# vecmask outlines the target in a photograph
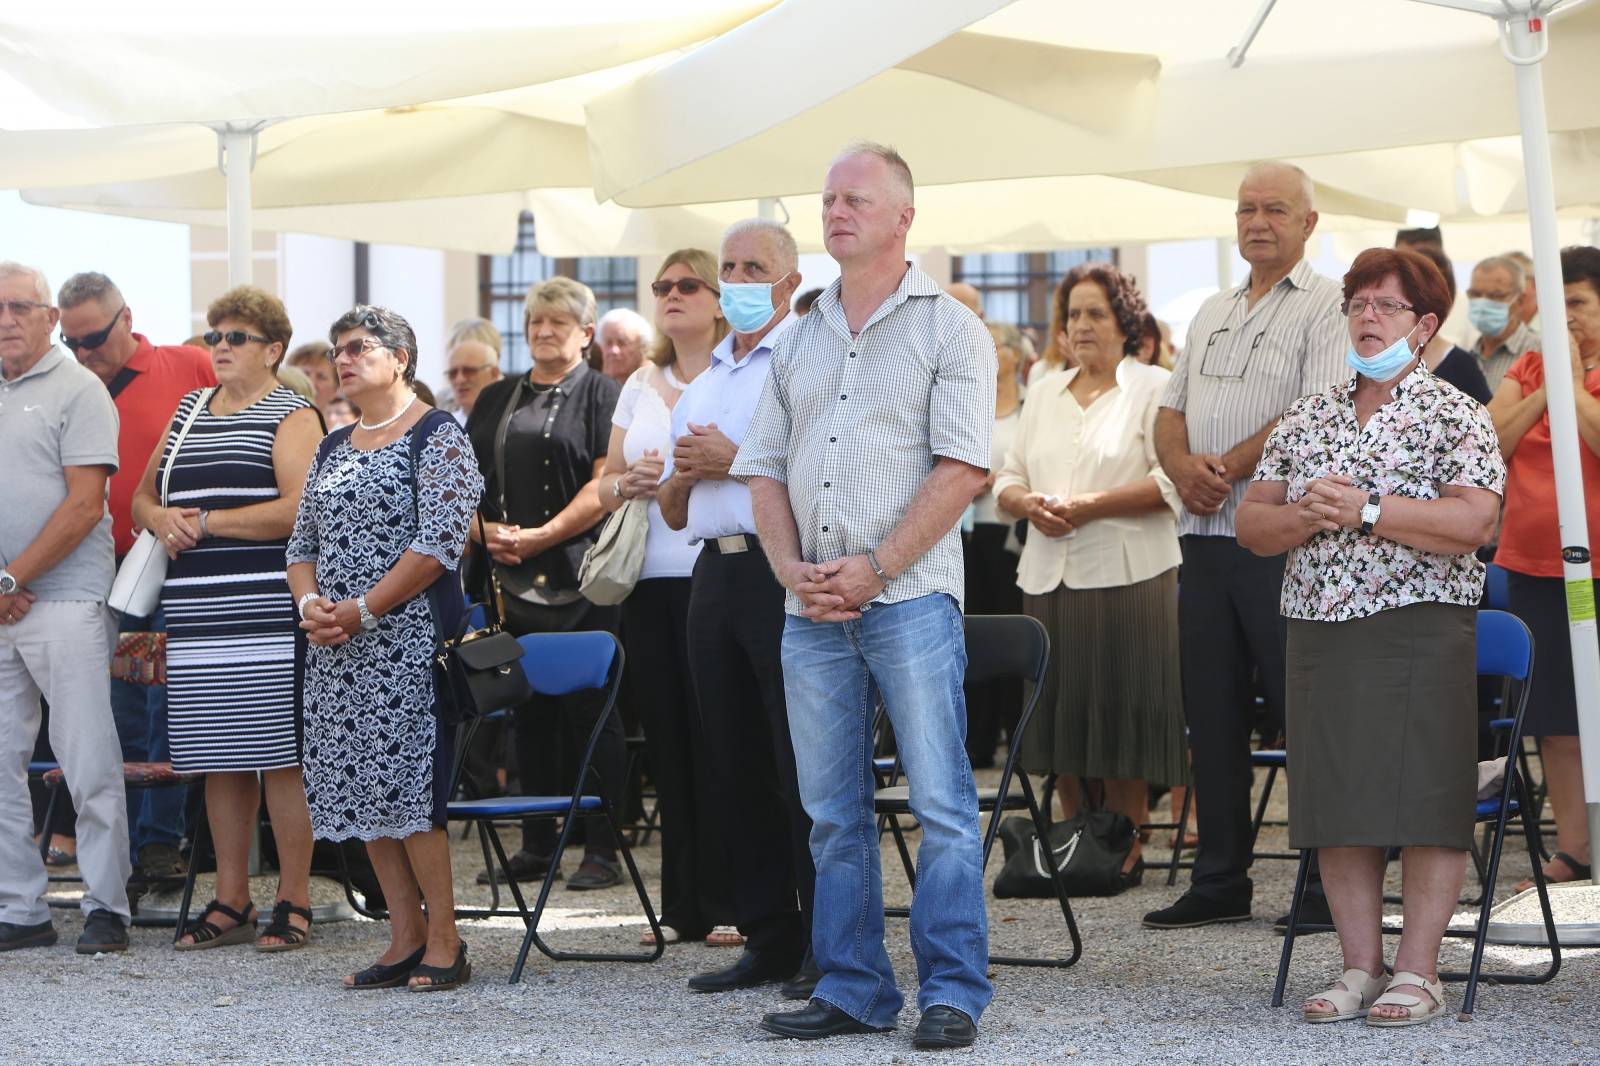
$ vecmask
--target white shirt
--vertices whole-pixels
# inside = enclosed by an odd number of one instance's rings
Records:
[[[665,462],[670,460],[673,445],[672,414],[659,390],[658,383],[672,387],[655,363],[647,361],[623,384],[612,418],[613,425],[625,430],[623,445],[623,461],[630,465],[642,458],[647,449],[657,450]],[[640,579],[690,577],[699,552],[699,543],[691,543],[689,533],[672,529],[664,522],[658,502],[653,499],[648,502],[648,530]]]
[[[1154,424],[1171,372],[1126,356],[1117,367],[1117,384],[1084,409],[1068,388],[1079,368],[1051,373],[1035,381],[1023,410],[1017,437],[996,479],[995,496],[1012,486],[1067,499],[1074,495],[1117,488],[1151,477],[1156,481],[1166,506],[1156,511],[1092,520],[1059,540],[1031,528],[1019,563],[1018,586],[1029,595],[1044,595],[1063,585],[1077,589],[1126,586],[1152,578],[1181,563],[1176,516],[1183,506],[1174,486],[1158,464],[1154,442]]]
[[[998,471],[1002,468],[1020,427],[1022,409],[1020,405],[1007,416],[995,420],[993,429],[991,471]],[[1009,517],[998,512],[998,491],[989,491],[978,497],[973,506],[973,523],[1010,525],[1014,523]]]
[[[690,383],[671,412],[673,440],[688,433],[688,423],[704,426],[713,423],[736,447],[742,443],[761,397],[770,367],[773,344],[799,320],[790,312],[740,361],[733,358],[734,335],[730,333],[713,351],[710,366]],[[692,486],[688,502],[686,531],[692,543],[722,536],[757,533],[749,490],[745,482],[732,477],[722,480],[701,480]],[[671,450],[667,452],[663,478],[670,477],[673,469]]]

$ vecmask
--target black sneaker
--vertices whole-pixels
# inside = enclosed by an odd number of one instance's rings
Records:
[[[121,918],[104,908],[92,911],[86,919],[84,930],[77,941],[76,950],[78,954],[90,955],[100,953],[123,952],[127,950],[129,942],[127,929]]]
[[[1218,900],[1198,895],[1192,891],[1186,893],[1170,906],[1145,914],[1142,923],[1144,927],[1154,929],[1178,929],[1199,927],[1214,924],[1248,921],[1251,917],[1249,902],[1237,903]]]
[[[552,859],[548,856],[539,856],[524,850],[519,850],[508,857],[508,863],[512,874],[519,883],[543,880],[548,871]],[[506,874],[497,863],[492,870],[492,876],[497,884],[506,884]],[[490,884],[491,870],[484,870],[477,875],[476,883],[480,885]],[[558,868],[555,880],[560,880],[562,875]]]
[[[54,945],[57,941],[57,933],[51,921],[31,925],[6,922],[0,922],[0,952],[35,947],[44,947]]]
[[[1302,899],[1299,910],[1296,935],[1299,936],[1323,932],[1334,931],[1333,919],[1324,894],[1307,894]],[[1279,935],[1283,935],[1287,929],[1289,915],[1285,913],[1274,921],[1274,931]]]

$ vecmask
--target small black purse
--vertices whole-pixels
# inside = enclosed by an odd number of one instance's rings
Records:
[[[437,635],[432,664],[435,688],[434,713],[445,724],[457,725],[481,716],[519,705],[533,694],[521,665],[522,649],[516,638],[503,630],[497,611],[483,629],[469,630],[470,614],[465,611],[453,637],[447,637],[439,598],[444,587],[459,591],[454,572],[448,572],[425,591]],[[414,516],[419,487],[416,473],[428,423],[427,417],[414,428],[410,448]],[[495,600],[485,588],[483,601],[485,612],[496,611]],[[483,537],[483,518],[478,514],[480,533]]]

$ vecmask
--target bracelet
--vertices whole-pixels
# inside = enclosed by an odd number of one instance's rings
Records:
[[[305,615],[305,607],[308,602],[316,600],[320,598],[320,593],[313,591],[302,595],[296,602],[296,609],[299,616],[303,621]]]
[[[626,500],[630,498],[623,495],[621,488],[622,475],[618,475],[613,484],[612,492],[614,497],[620,500]]]
[[[867,553],[868,562],[875,574],[886,588],[891,580],[889,576],[879,563],[875,554],[875,550],[869,549]]]
[[[198,517],[199,535],[200,539],[208,539],[211,535],[208,528],[208,524],[209,510],[199,510]]]

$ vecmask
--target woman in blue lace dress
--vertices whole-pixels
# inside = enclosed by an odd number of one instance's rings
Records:
[[[332,357],[342,390],[363,412],[359,422],[327,436],[310,470],[288,554],[290,585],[311,644],[304,683],[305,781],[314,832],[319,839],[364,841],[388,903],[391,925],[390,949],[371,967],[345,978],[346,987],[436,990],[464,984],[471,972],[455,924],[445,811],[452,756],[452,732],[435,718],[431,662],[437,634],[428,598],[434,596],[447,627],[460,617],[461,597],[455,574],[483,485],[470,443],[454,419],[423,404],[412,391],[417,343],[406,320],[383,308],[357,306],[331,327]]]

